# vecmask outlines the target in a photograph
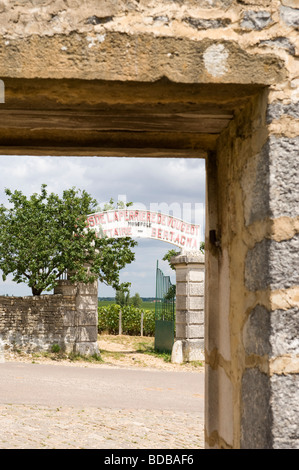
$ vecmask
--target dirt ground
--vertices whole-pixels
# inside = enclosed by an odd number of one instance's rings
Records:
[[[103,366],[110,367],[154,369],[176,371],[194,371],[199,372],[204,371],[204,364],[201,362],[193,362],[181,364],[174,364],[170,362],[170,355],[164,354],[157,354],[154,350],[154,337],[149,337],[118,335],[98,335],[99,350],[101,355],[100,360],[77,357],[60,353],[37,353],[27,354],[23,352],[5,352],[5,360],[12,361],[42,363],[52,363],[91,367],[95,366],[99,367]]]

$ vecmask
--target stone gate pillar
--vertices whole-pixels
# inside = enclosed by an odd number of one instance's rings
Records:
[[[194,252],[190,253],[183,253],[171,259],[171,263],[174,265],[176,272],[176,329],[175,340],[172,352],[172,362],[177,363],[199,360],[204,360],[204,259],[204,255],[199,252]]]
[[[65,312],[64,320],[65,332],[65,342],[68,350],[83,355],[89,355],[100,354],[97,341],[98,325],[98,281],[89,284],[77,283],[73,284],[70,280],[61,280],[54,290],[54,294],[61,294],[65,296],[75,296],[75,305],[74,310]]]

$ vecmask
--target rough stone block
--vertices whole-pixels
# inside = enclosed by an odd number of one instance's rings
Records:
[[[179,282],[184,282],[188,281],[188,269],[185,267],[176,267],[176,281]]]
[[[86,295],[89,296],[93,296],[98,297],[98,283],[96,282],[87,284],[82,283],[78,283],[78,288],[77,286],[78,291],[78,295],[82,295],[82,296]]]
[[[267,122],[270,123],[274,120],[276,119],[280,119],[282,116],[287,115],[295,118],[299,118],[299,101],[288,103],[290,104],[284,104],[284,103],[280,101],[276,101],[268,105],[267,114]],[[281,38],[279,39],[283,39],[285,38]]]
[[[84,310],[82,311],[89,310],[93,310],[91,309],[97,310],[98,302],[98,301],[97,297],[91,296],[86,296],[77,296],[76,301],[76,306],[77,310]]]
[[[60,281],[58,285],[54,287],[54,294],[58,295],[59,294],[69,296],[75,296],[77,292],[77,286],[73,284],[69,283],[69,281]]]
[[[180,311],[176,313],[176,323],[195,324],[199,324],[203,325],[204,321],[204,313],[203,309],[198,311]]]
[[[260,11],[246,10],[243,15],[243,19],[241,23],[241,27],[245,29],[254,30],[261,30],[266,27],[273,22],[271,17],[271,13],[268,11]]]
[[[247,354],[254,354],[262,356],[271,353],[270,336],[270,315],[267,309],[261,305],[257,305],[251,312],[244,326],[243,333],[243,342],[245,350]]]
[[[269,288],[273,289],[288,288],[294,286],[299,285],[298,256],[299,246],[299,235],[297,235],[289,240],[278,242],[272,240],[266,239],[256,244],[253,249],[249,250],[246,257],[245,270],[245,285],[250,291],[263,290]]]
[[[182,341],[183,351],[183,358],[185,362],[196,361],[203,361],[204,359],[204,343],[203,339],[189,339]]]
[[[188,310],[189,306],[188,296],[184,296],[178,295],[176,298],[176,309],[177,311],[184,310]]]
[[[184,339],[188,338],[189,328],[187,324],[176,324],[176,338],[179,339]]]
[[[299,178],[298,155],[299,138],[279,138],[271,136],[258,155],[248,161],[246,170],[241,181],[244,194],[245,205],[244,206],[246,226],[256,221],[264,219],[268,217],[295,217],[298,215],[299,199],[299,186],[297,183]],[[269,109],[268,119],[282,112],[280,106]]]
[[[272,420],[271,409],[269,405],[271,396],[270,378],[265,374],[256,369],[248,369],[243,373],[241,388],[241,407],[242,411],[241,422],[241,449],[268,449],[272,448]]]
[[[72,311],[64,311],[62,316],[63,320],[64,327],[65,326],[72,326],[76,324],[76,311],[74,310]]]
[[[91,356],[95,355],[100,356],[100,353],[97,342],[76,342],[74,346],[74,352],[80,354],[84,356]]]
[[[186,282],[177,282],[176,287],[176,295],[179,296],[186,296],[188,293],[188,283]]]
[[[189,309],[192,310],[203,310],[204,308],[204,297],[189,297]]]
[[[85,326],[87,325],[97,327],[98,323],[98,314],[97,310],[93,309],[88,309],[84,310],[81,310],[77,312],[77,324],[81,326]]]
[[[201,298],[204,294],[204,283],[202,282],[198,283],[190,283],[189,286],[189,295],[192,296],[201,296]]]
[[[231,20],[228,18],[206,19],[190,17],[187,17],[182,20],[193,27],[198,30],[215,29],[222,28],[226,28],[230,23],[231,25]]]
[[[198,282],[203,282],[204,280],[204,269],[199,269],[201,270],[190,270],[189,277],[189,281]]]
[[[298,354],[299,348],[299,339],[298,335],[299,329],[299,307],[295,307],[287,310],[282,310],[278,309],[271,313],[271,330],[270,341],[272,348],[272,356],[293,355]]]
[[[295,46],[288,38],[284,37],[278,37],[280,38],[275,38],[271,40],[261,40],[259,43],[260,46],[267,46],[269,47],[283,49],[290,53],[293,56],[297,55],[296,54],[296,48]]]
[[[280,9],[280,16],[283,22],[287,25],[296,28],[294,29],[299,29],[299,9],[297,8],[292,8],[288,6],[281,6]]]
[[[270,188],[269,192],[270,198],[270,216],[277,217],[285,216],[294,217],[299,214],[298,210],[299,204],[299,187],[298,183],[299,177],[298,154],[299,142],[299,137],[293,138],[279,138],[271,137],[269,141],[269,147],[270,157],[269,161],[270,167]]]
[[[199,339],[199,338],[203,339],[204,337],[204,326],[202,325],[191,325],[193,324],[189,325],[188,334],[188,339]]]
[[[171,358],[171,362],[174,363],[179,364],[183,363],[184,360],[183,355],[183,344],[181,340],[178,340],[174,342],[172,349]]]
[[[298,425],[299,407],[299,374],[294,374],[286,376],[282,375],[280,376],[274,374],[271,378],[271,390],[272,394],[271,399],[273,422],[271,429],[273,436],[273,449],[284,448],[298,448],[299,440],[299,429]]]
[[[92,342],[97,341],[97,329],[93,326],[81,326],[77,328],[77,335],[76,342]]]

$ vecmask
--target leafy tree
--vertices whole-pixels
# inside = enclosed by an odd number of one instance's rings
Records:
[[[171,258],[180,254],[180,251],[178,251],[174,249],[171,249],[164,255],[163,259],[164,261],[168,261],[171,268],[172,269],[174,270],[175,269],[170,260],[171,260]],[[200,242],[200,252],[204,254],[205,247],[205,243],[204,242]]]
[[[103,207],[97,206],[95,209],[95,212],[100,212],[104,211],[115,210],[120,209],[120,210],[124,209],[133,205],[133,202],[128,202],[118,201],[116,204],[112,197],[107,204],[106,202]]]
[[[170,301],[174,299],[176,295],[176,286],[177,285],[174,284],[170,285],[169,289],[164,298],[166,299],[164,300],[168,300]]]
[[[171,263],[171,258],[180,254],[180,251],[176,251],[175,249],[171,249],[164,255],[163,259],[164,261],[168,261],[171,268],[172,269],[174,270],[175,269],[173,265]]]
[[[129,287],[130,283],[124,283],[116,289],[115,302],[118,305],[122,307],[128,305],[129,305],[130,295],[129,291]]]
[[[137,308],[141,308],[143,302],[139,294],[140,293],[136,293],[133,297],[131,297],[130,301],[130,305],[131,305]]]
[[[114,239],[108,238],[98,238],[95,232],[87,229],[86,220],[86,215],[92,213],[96,205],[96,201],[85,191],[81,191],[74,188],[64,191],[61,198],[54,193],[48,194],[46,189],[47,185],[42,184],[40,194],[34,194],[28,198],[19,191],[4,190],[10,202],[9,209],[0,204],[0,266],[4,281],[8,274],[12,273],[14,281],[18,283],[25,282],[32,290],[33,295],[40,295],[44,290],[48,291],[53,289],[57,283],[59,276],[67,270],[70,275],[70,281],[88,283],[97,280],[115,288],[119,287],[119,271],[128,263],[132,262],[135,256],[131,249],[137,243],[129,238]]]

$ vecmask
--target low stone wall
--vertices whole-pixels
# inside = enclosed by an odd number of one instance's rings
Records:
[[[2,345],[5,349],[20,349],[27,352],[48,351],[55,344],[59,345],[62,351],[68,352],[74,352],[87,355],[99,354],[97,343],[97,285],[73,285],[68,281],[61,281],[54,291],[54,295],[49,295],[18,297],[0,296],[0,338]]]

